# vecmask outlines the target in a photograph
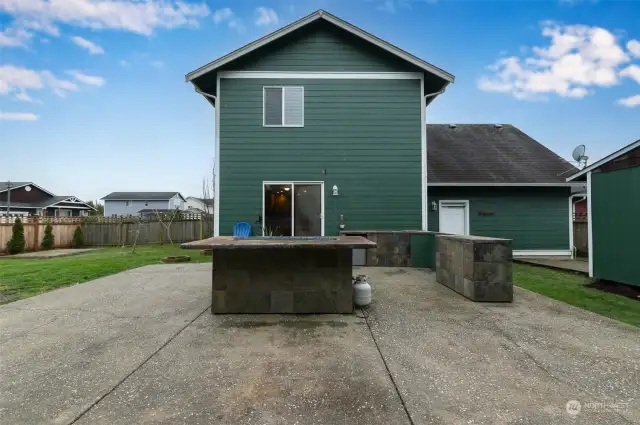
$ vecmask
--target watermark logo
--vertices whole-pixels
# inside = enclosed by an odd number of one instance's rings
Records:
[[[566,404],[566,410],[569,415],[574,416],[578,415],[581,411],[582,407],[580,402],[576,400],[569,400]]]
[[[566,404],[566,410],[568,414],[574,417],[583,412],[618,412],[626,410],[630,407],[628,402],[592,402],[582,403],[577,400],[569,400]]]

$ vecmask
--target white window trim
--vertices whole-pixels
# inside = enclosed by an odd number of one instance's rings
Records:
[[[320,215],[321,221],[321,237],[325,237],[325,200],[324,181],[262,181],[262,226],[261,232],[264,237],[265,208],[265,185],[290,185],[292,193],[291,217],[292,237],[295,236],[295,217],[294,213],[295,205],[295,184],[310,185],[320,185],[321,189],[321,211]]]
[[[440,200],[438,204],[438,227],[440,230],[440,225],[442,221],[441,217],[443,204],[445,206],[463,206],[465,214],[465,235],[471,235],[470,228],[470,211],[469,200]]]
[[[300,128],[304,127],[305,98],[304,94],[304,86],[263,86],[263,127],[288,128]],[[296,88],[302,90],[302,123],[298,125],[285,124],[285,90],[288,88]],[[281,93],[282,97],[282,109],[281,113],[282,117],[282,125],[270,125],[266,124],[266,88],[277,88],[282,89]]]

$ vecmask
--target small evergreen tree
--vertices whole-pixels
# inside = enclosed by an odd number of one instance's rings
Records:
[[[78,225],[76,229],[75,229],[72,241],[72,247],[75,248],[80,248],[84,246],[84,235],[81,227],[79,226]]]
[[[17,217],[12,228],[12,238],[8,241],[7,246],[7,251],[11,254],[17,254],[23,252],[25,248],[25,244],[24,229],[21,219]]]
[[[54,245],[54,236],[52,232],[53,228],[52,228],[51,224],[47,224],[42,242],[41,243],[40,248],[43,250],[49,250],[53,249]]]

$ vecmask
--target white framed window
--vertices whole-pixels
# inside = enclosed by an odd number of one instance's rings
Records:
[[[296,86],[265,86],[263,89],[263,127],[304,127],[304,87]]]

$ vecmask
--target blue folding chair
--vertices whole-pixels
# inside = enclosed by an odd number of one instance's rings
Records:
[[[252,229],[251,225],[249,223],[245,222],[239,222],[234,225],[233,230],[233,236],[236,237],[247,237],[251,235]]]

